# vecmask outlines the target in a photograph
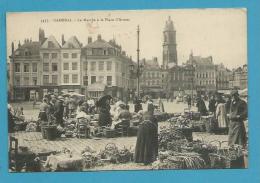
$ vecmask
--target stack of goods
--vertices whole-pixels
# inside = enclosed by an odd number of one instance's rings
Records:
[[[210,133],[214,132],[214,129],[215,131],[217,125],[216,122],[214,115],[210,115],[206,116],[201,116],[201,122],[205,124],[206,132]]]
[[[101,162],[100,159],[100,157],[95,153],[97,152],[93,150],[88,146],[82,150],[81,154],[84,158],[84,168],[87,169],[92,168],[96,166],[103,165],[99,162]]]
[[[189,142],[185,139],[181,139],[179,140],[175,140],[167,143],[167,150],[178,152],[182,152],[183,150],[182,148],[184,144],[186,144]]]
[[[28,132],[35,132],[39,131],[39,123],[38,123],[35,121],[31,121],[27,123],[29,124],[26,125],[26,127],[25,131]]]
[[[131,126],[138,126],[139,125],[141,121],[142,115],[137,113],[132,113],[132,118],[130,122]]]
[[[65,135],[67,138],[72,137],[76,135],[76,124],[68,124],[67,126],[66,124],[65,131]]]
[[[181,128],[191,128],[192,127],[191,122],[191,120],[183,117],[181,116],[179,117],[175,120],[175,121],[171,123],[174,127]]]
[[[165,152],[160,152],[159,155],[159,160],[153,163],[153,168],[156,169],[201,169],[206,168],[206,164],[204,160],[202,159],[198,153],[178,153],[171,151],[167,151]]]
[[[119,150],[117,161],[119,163],[126,163],[132,161],[133,161],[134,153],[131,149],[132,148],[128,149],[125,147],[124,148]]]
[[[183,152],[194,152],[200,154],[202,158],[203,158],[207,165],[211,164],[210,163],[210,154],[213,153],[217,152],[217,147],[207,143],[205,143],[199,140],[195,140],[197,141],[190,142],[182,145],[182,147],[181,147]]]
[[[26,129],[26,125],[27,127],[28,122],[18,118],[15,118],[15,123],[14,130],[17,131],[25,131]]]
[[[68,137],[72,137],[76,136],[76,119],[68,119],[65,123],[65,136]]]
[[[224,148],[217,149],[219,150],[218,151],[214,153],[211,153],[209,154],[211,163],[211,168],[231,168],[232,164],[232,160],[234,163],[235,161],[244,157],[244,155],[243,151],[242,146],[238,145],[234,145]]]
[[[157,120],[158,122],[165,121],[168,119],[169,119],[169,115],[165,112],[162,112],[158,110],[155,110],[154,112],[154,116]]]
[[[112,163],[125,163],[129,162],[133,160],[133,154],[134,154],[131,149],[127,149],[125,146],[123,149],[119,149],[116,145],[112,143],[108,143],[105,148],[105,149],[100,152],[99,154],[101,158],[102,161]]]
[[[70,149],[64,148],[63,149],[59,154],[53,155],[48,156],[46,161],[44,165],[45,168],[48,172],[48,170],[53,171],[81,171],[83,168],[84,162],[84,158],[81,156],[77,154],[74,154]]]
[[[35,153],[30,150],[29,149],[28,147],[24,146],[20,146],[19,145],[17,155],[14,150],[11,150],[10,155],[10,163],[9,165],[11,170],[18,172],[36,172],[40,171],[40,162]]]
[[[185,111],[184,113],[184,117],[189,119],[197,121],[200,120],[201,115],[200,114],[199,112],[191,111]]]
[[[205,123],[202,121],[197,121],[193,120],[191,121],[192,127],[194,132],[205,132],[206,130]]]
[[[167,150],[168,143],[174,141],[178,140],[185,139],[185,137],[181,131],[182,130],[175,129],[173,128],[161,127],[160,134],[159,132],[158,139],[159,145],[159,149],[163,150]]]
[[[117,136],[117,131],[114,129],[109,128],[111,127],[105,127],[107,128],[103,128],[103,136],[107,138],[113,138]]]

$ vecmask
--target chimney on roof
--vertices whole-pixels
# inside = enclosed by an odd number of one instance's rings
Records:
[[[43,29],[39,28],[39,40],[40,44],[44,44],[43,43],[45,40],[45,33]]]
[[[124,51],[122,51],[122,55],[124,55],[125,57],[126,53],[125,51]]]
[[[92,43],[92,37],[90,35],[88,38],[88,44]]]
[[[98,33],[97,40],[101,40],[101,34],[99,34]]]
[[[13,41],[11,45],[12,55],[14,54],[14,45]]]
[[[30,38],[30,44],[32,42],[32,38]]]
[[[20,41],[19,40],[18,47],[19,49],[21,46]]]
[[[62,39],[61,37],[62,41],[62,47],[65,43],[64,34],[62,34]]]

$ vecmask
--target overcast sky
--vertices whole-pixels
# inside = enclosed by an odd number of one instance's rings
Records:
[[[61,42],[61,35],[64,34],[65,40],[74,35],[78,37],[79,41],[86,45],[88,36],[92,36],[94,41],[99,33],[103,39],[108,41],[114,37],[124,50],[136,60],[137,39],[137,25],[140,25],[140,58],[150,59],[153,57],[158,57],[159,63],[162,64],[162,50],[163,30],[169,15],[173,21],[176,31],[178,59],[179,64],[186,62],[192,49],[193,55],[208,56],[213,56],[213,60],[216,64],[223,63],[230,69],[240,66],[247,63],[247,30],[246,9],[180,9],[178,10],[149,10],[127,11],[97,11],[75,12],[51,12],[17,13],[11,13],[7,14],[7,49],[8,55],[10,55],[11,42],[14,41],[16,49],[19,39],[22,44],[25,38],[32,38],[33,41],[38,41],[38,32],[40,27],[44,29],[46,36],[54,35],[60,44]],[[58,22],[54,20],[62,18],[70,19],[70,22]],[[77,20],[84,18],[90,20],[87,22]],[[100,20],[91,23],[91,19]],[[125,20],[119,22],[119,18]],[[114,21],[108,21],[108,19],[114,19]]]

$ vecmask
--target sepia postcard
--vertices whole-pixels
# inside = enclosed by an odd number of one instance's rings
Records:
[[[52,172],[118,170],[141,170],[220,169],[248,169],[248,99],[247,44],[247,9],[241,8],[225,9],[180,9],[92,11],[32,12],[10,12],[6,14],[7,57],[6,59],[8,83],[8,131],[9,172]]]

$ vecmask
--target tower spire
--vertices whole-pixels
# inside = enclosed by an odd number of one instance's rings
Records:
[[[169,67],[169,65],[176,65],[178,64],[177,57],[177,51],[176,36],[176,32],[173,25],[173,21],[171,20],[171,16],[168,16],[168,18],[166,22],[164,31],[163,32],[163,38],[164,36],[163,45],[163,68],[165,68],[165,69]]]

